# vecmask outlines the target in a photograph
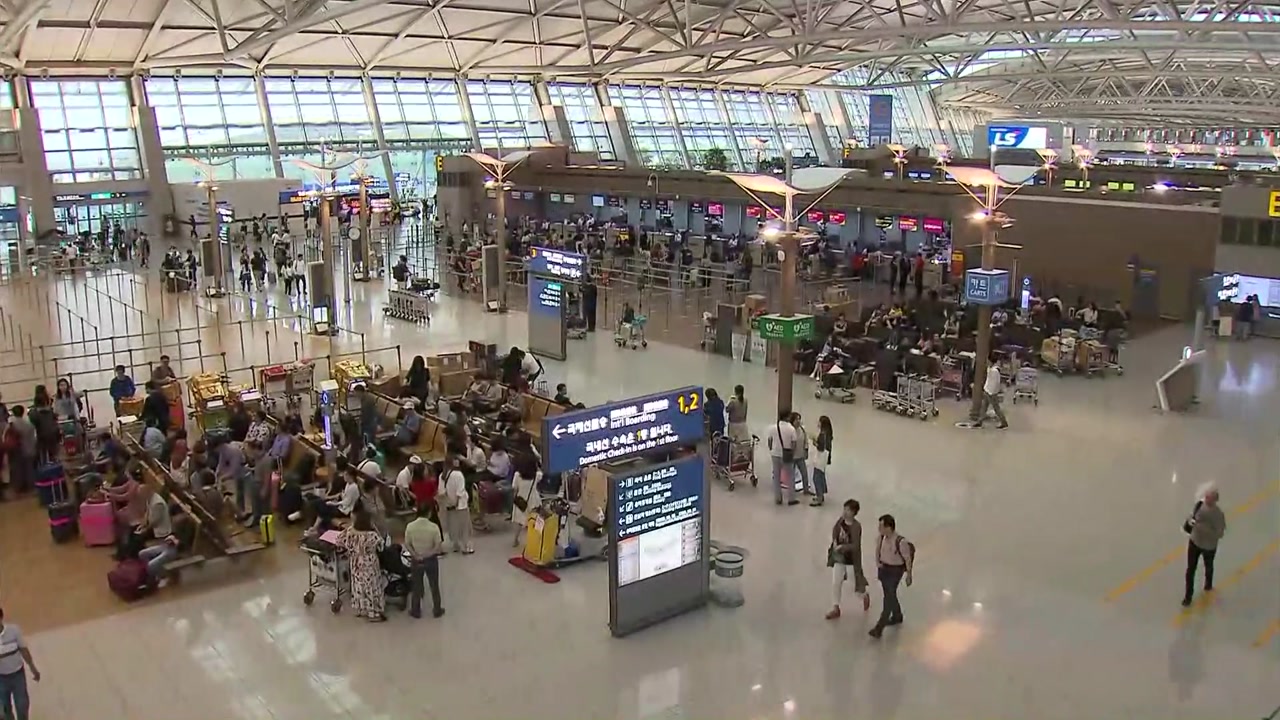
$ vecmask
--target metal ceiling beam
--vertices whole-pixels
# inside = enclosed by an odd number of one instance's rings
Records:
[[[14,54],[14,50],[23,34],[29,27],[38,24],[40,18],[51,3],[51,0],[32,0],[18,10],[15,16],[6,24],[0,34],[0,64],[16,69],[21,69],[24,65]]]
[[[914,39],[922,41],[946,37],[1001,33],[1013,33],[1026,36],[1037,34],[1053,36],[1069,31],[1087,31],[1108,32],[1140,31],[1144,34],[1204,31],[1207,23],[1179,21],[1158,22],[1123,20],[1017,20],[959,23],[953,24],[883,25],[837,32],[817,32],[798,39],[795,35],[766,36],[710,43],[650,54],[637,58],[599,65],[593,70],[582,71],[617,72],[641,65],[688,57],[766,47],[783,48],[791,47],[802,41],[811,46],[829,42],[849,42],[870,43],[880,41]],[[1213,35],[1247,32],[1258,35],[1280,35],[1280,23],[1252,23],[1231,21],[1211,23]],[[1027,41],[1024,46],[1068,45],[1064,42]],[[1178,45],[1184,49],[1203,44],[1181,41]],[[1276,46],[1263,46],[1263,52],[1275,52]],[[1112,44],[1109,40],[1097,44]],[[566,68],[557,68],[562,74]]]

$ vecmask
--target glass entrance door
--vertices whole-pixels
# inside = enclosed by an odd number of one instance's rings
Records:
[[[96,234],[106,225],[119,225],[126,229],[139,228],[144,224],[146,216],[143,203],[138,201],[124,201],[108,203],[80,203],[54,206],[55,224],[69,235],[77,235],[84,232]]]

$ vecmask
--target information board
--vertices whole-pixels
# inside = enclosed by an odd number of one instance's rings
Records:
[[[535,354],[563,361],[567,356],[567,332],[565,306],[566,298],[565,281],[541,275],[529,274],[528,348]]]
[[[559,473],[598,463],[622,460],[658,450],[670,449],[699,441],[705,436],[703,408],[703,387],[686,387],[679,389],[544,418],[541,436],[544,443],[544,473]]]
[[[1048,131],[1046,127],[1040,126],[1005,125],[988,125],[988,145],[995,148],[1038,149],[1048,148]]]
[[[612,477],[610,484],[610,630],[616,636],[622,636],[705,604],[709,589],[709,538],[705,532],[709,525],[709,488],[704,457],[698,454],[668,463],[647,467],[635,473]]]
[[[587,272],[587,256],[581,254],[559,250],[551,248],[535,247],[530,249],[528,270],[532,273],[552,276],[558,278],[563,278],[572,282],[580,282]]]

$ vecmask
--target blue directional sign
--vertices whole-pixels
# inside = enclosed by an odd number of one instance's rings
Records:
[[[588,258],[581,254],[559,250],[551,248],[534,247],[530,249],[529,264],[529,271],[536,274],[547,275],[560,278],[573,282],[578,282],[586,275]]]
[[[618,567],[618,586],[630,585],[701,560],[705,470],[702,455],[694,455],[671,463],[649,467],[638,473],[615,478],[611,484],[611,519],[619,550],[615,556]]]
[[[1006,301],[1009,295],[1009,272],[1005,270],[994,270],[970,269],[965,272],[965,298],[967,302],[979,305],[999,305]]]
[[[544,459],[545,473],[560,473],[603,462],[616,461],[654,451],[697,442],[704,437],[704,396],[702,387],[688,387],[607,404],[588,409],[543,418],[542,435],[545,446]]]

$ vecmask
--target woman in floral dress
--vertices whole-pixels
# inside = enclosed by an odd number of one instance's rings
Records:
[[[384,538],[375,530],[369,513],[361,507],[355,512],[353,524],[342,532],[337,545],[347,552],[351,573],[352,608],[356,615],[374,622],[382,622],[386,620],[384,612],[384,585],[379,559],[379,551],[383,548]]]

